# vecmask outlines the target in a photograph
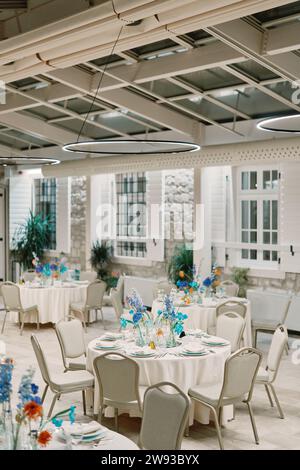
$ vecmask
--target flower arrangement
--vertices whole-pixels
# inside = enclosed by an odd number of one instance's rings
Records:
[[[57,427],[61,427],[63,423],[62,417],[68,416],[71,423],[75,423],[75,405],[69,408],[56,414],[52,419],[45,419],[41,398],[38,396],[39,388],[33,381],[34,372],[34,368],[29,368],[22,377],[18,390],[19,402],[17,406],[17,411],[14,420],[11,407],[13,360],[6,357],[0,358],[0,404],[2,407],[2,425],[4,432],[7,450],[15,450],[21,447],[20,440],[20,431],[26,427],[28,437],[31,441],[32,448],[36,448],[37,445],[43,446],[47,446],[52,438],[52,434],[46,428],[48,424],[52,422]]]
[[[44,264],[41,263],[39,259],[36,255],[37,254],[33,253],[33,258],[32,263],[35,269],[36,274],[44,276],[45,278],[49,278],[51,277],[54,279],[58,279],[60,275],[68,271],[68,267],[66,265],[67,260],[65,257],[61,258],[61,259],[57,257],[53,260]]]
[[[135,289],[132,289],[131,294],[126,298],[126,302],[130,308],[129,313],[131,315],[132,319],[125,318],[124,316],[121,316],[120,321],[121,328],[124,329],[126,328],[128,324],[132,324],[137,331],[138,331],[139,337],[137,341],[138,345],[143,346],[147,344],[147,340],[141,329],[141,324],[147,331],[153,327],[153,322],[151,317],[147,311],[147,308],[145,307],[141,298]]]
[[[220,278],[222,274],[222,269],[215,264],[214,264],[212,268],[212,270],[210,276],[209,276],[203,280],[203,285],[207,290],[210,288],[212,288],[214,292],[217,286],[218,287],[220,284]]]
[[[166,345],[168,347],[172,347],[176,346],[176,340],[174,334],[180,335],[184,330],[184,322],[189,316],[180,312],[175,308],[173,300],[169,294],[164,297],[164,302],[163,309],[157,311],[159,320],[163,320],[169,324],[170,331],[169,338],[167,338]]]

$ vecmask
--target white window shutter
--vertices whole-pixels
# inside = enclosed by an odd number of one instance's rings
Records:
[[[162,182],[163,175],[162,171],[147,172],[147,229],[148,233],[147,240],[147,259],[151,261],[164,261],[164,214],[163,207],[164,193],[163,180]]]
[[[70,187],[71,185],[71,181],[69,177],[63,178],[57,178],[56,201],[57,205],[56,206],[56,251],[59,252],[69,253],[71,246],[71,203],[70,199],[71,195]]]
[[[10,244],[14,236],[18,227],[24,223],[29,215],[30,210],[32,210],[32,177],[22,175],[20,176],[10,177],[9,196],[9,226]]]
[[[210,206],[211,222],[211,240],[213,248],[213,260],[220,266],[225,266],[225,247],[224,245],[226,241],[226,212],[227,214],[226,201],[227,193],[226,186],[226,167],[216,167],[208,169],[210,197],[210,201],[211,207]]]
[[[281,216],[280,223],[280,242],[282,249],[280,256],[281,258],[281,270],[286,272],[299,273],[300,261],[300,220],[299,213],[300,191],[300,163],[294,162],[290,162],[282,165],[281,178],[280,205],[280,212]],[[294,254],[293,256],[290,250],[291,245],[293,248]]]
[[[114,174],[104,174],[100,175],[95,175],[91,177],[90,201],[91,201],[90,208],[91,212],[90,213],[91,241],[92,243],[98,239],[104,238],[114,239],[115,233],[115,223],[113,211],[106,210],[109,206],[116,208],[113,204],[114,196]]]

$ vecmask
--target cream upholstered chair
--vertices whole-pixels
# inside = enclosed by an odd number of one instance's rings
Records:
[[[245,321],[237,312],[229,311],[219,316],[218,315],[216,326],[216,334],[217,336],[225,339],[230,342],[231,346],[231,352],[234,352],[239,349],[243,335],[245,327]]]
[[[111,295],[110,293],[112,305],[115,311],[116,316],[119,321],[120,317],[124,314],[124,309],[123,304],[118,291],[115,289],[111,289]]]
[[[104,321],[102,309],[103,303],[103,298],[106,288],[106,284],[104,281],[96,280],[88,285],[87,290],[86,302],[76,302],[70,304],[69,312],[70,314],[80,318],[84,325],[85,330],[86,332],[86,323],[89,324],[90,322],[90,310],[100,311],[102,319],[103,325],[104,327]]]
[[[282,356],[284,350],[288,341],[288,336],[286,327],[283,325],[278,326],[273,335],[271,346],[268,354],[266,368],[260,367],[258,373],[255,383],[264,385],[272,408],[274,406],[270,391],[270,389],[275,400],[278,411],[281,419],[284,419],[284,415],[281,407],[276,393],[273,384],[276,379]]]
[[[216,310],[216,320],[221,315],[227,312],[234,312],[238,314],[243,318],[245,318],[246,317],[247,309],[246,305],[242,302],[231,299],[229,299],[217,305]],[[208,329],[208,333],[213,335],[216,334],[216,326],[209,326]]]
[[[117,292],[121,303],[123,303],[124,287],[124,277],[125,276],[121,275],[118,280],[117,285],[116,287],[111,289],[109,295],[105,294],[103,300],[103,305],[106,306],[113,306],[112,304],[112,300],[111,295],[112,291]]]
[[[190,405],[190,401],[187,395],[182,392],[177,386],[169,382],[162,382],[148,388],[144,394],[143,416],[139,440],[141,448],[149,450],[180,450],[185,427],[188,419]],[[164,390],[165,387],[168,387],[169,392]]]
[[[25,271],[22,276],[25,282],[30,282],[34,281],[34,280],[36,276],[36,275],[35,271]]]
[[[188,392],[191,399],[206,406],[212,411],[214,418],[220,449],[224,449],[221,431],[221,422],[222,408],[227,405],[243,402],[247,405],[250,417],[256,444],[259,444],[259,440],[253,413],[250,402],[251,402],[255,379],[262,359],[262,354],[257,350],[253,348],[242,348],[234,353],[226,360],[225,365],[223,383],[219,383],[214,385],[201,385],[193,387]]]
[[[99,388],[100,402],[100,406],[98,416],[98,421],[101,422],[102,417],[105,407],[110,406],[114,408],[115,412],[115,426],[117,432],[118,430],[118,408],[129,409],[134,409],[142,412],[142,407],[143,397],[146,387],[139,386],[139,366],[135,361],[122,354],[109,352],[95,358],[93,364]]]
[[[41,373],[43,379],[46,385],[42,398],[42,403],[44,401],[49,387],[54,394],[54,395],[48,414],[48,418],[51,417],[56,401],[62,394],[71,393],[82,390],[84,415],[86,412],[85,391],[94,387],[94,376],[86,370],[71,371],[71,372],[56,374],[50,374],[43,350],[36,336],[32,334],[31,341],[36,357]]]
[[[65,371],[76,370],[86,370],[86,348],[84,338],[83,329],[81,321],[73,317],[69,316],[67,319],[61,320],[55,325],[56,334],[60,345]],[[77,361],[72,361],[75,359],[80,359]]]
[[[226,295],[230,297],[235,297],[238,295],[239,289],[239,285],[234,282],[230,280],[225,280],[221,282],[220,287],[224,288],[225,290]]]
[[[38,306],[34,305],[27,308],[24,308],[21,302],[20,290],[19,286],[11,282],[5,282],[1,284],[1,290],[4,302],[5,311],[5,315],[2,327],[1,333],[3,333],[5,325],[7,314],[10,312],[17,312],[19,316],[20,332],[22,336],[25,321],[25,317],[30,314],[34,314],[36,317],[37,325],[37,329],[39,329],[39,313]]]
[[[91,283],[95,281],[96,281],[97,277],[97,273],[94,271],[80,271],[80,281],[87,281]]]

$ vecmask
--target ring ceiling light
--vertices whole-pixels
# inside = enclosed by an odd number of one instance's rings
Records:
[[[200,150],[200,146],[194,143],[177,141],[147,140],[115,140],[105,139],[103,140],[89,141],[66,144],[63,148],[64,151],[79,153],[85,153],[103,155],[130,155],[137,154],[144,155],[167,154],[177,154],[187,152],[192,152]]]
[[[269,118],[262,121],[257,124],[257,128],[264,131],[283,133],[300,134],[300,114],[294,114],[296,115],[291,115],[273,118]]]
[[[36,165],[55,165],[60,163],[60,160],[49,158],[42,158],[20,157],[0,157],[0,166],[12,166],[31,165],[29,166]]]

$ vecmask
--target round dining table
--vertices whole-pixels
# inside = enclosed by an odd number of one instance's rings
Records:
[[[24,285],[20,285],[20,295],[23,308],[27,308],[36,305],[38,306],[40,323],[42,324],[51,323],[55,324],[69,313],[69,307],[72,302],[85,302],[87,290],[87,283],[77,283],[65,282],[54,286]],[[36,323],[36,316],[33,314],[27,314],[25,319],[26,323]],[[18,321],[18,315],[12,311],[11,315],[11,321]]]
[[[155,350],[156,354],[152,357],[137,358],[130,355],[135,346],[134,342],[127,340],[120,340],[121,350],[111,352],[120,352],[128,355],[138,363],[139,367],[140,386],[147,387],[162,382],[168,381],[178,386],[183,392],[187,393],[190,387],[201,384],[215,384],[222,381],[225,361],[230,354],[230,345],[215,347],[208,347],[206,355],[200,356],[182,356],[182,349],[187,342],[200,342],[202,340],[191,336],[187,336],[180,340],[182,344],[174,348],[162,348]],[[192,425],[194,419],[204,424],[209,424],[210,413],[208,408],[199,404],[192,403],[190,413],[189,424]],[[87,370],[94,374],[93,361],[97,356],[109,351],[98,350],[97,345],[100,339],[95,339],[88,344],[87,353]],[[92,406],[94,415],[98,414],[100,401],[99,398],[99,388],[96,383],[93,398],[94,400]],[[223,414],[224,421],[232,418],[232,407]],[[105,411],[107,417],[113,417],[113,412],[112,408],[107,407]],[[130,412],[130,416],[139,416],[137,412]],[[128,410],[119,410],[119,413],[128,413]]]
[[[251,303],[246,299],[235,297],[228,298],[219,299],[215,298],[204,298],[202,304],[196,303],[192,303],[188,305],[179,305],[175,307],[181,312],[187,314],[188,317],[185,321],[185,329],[200,329],[205,332],[209,332],[209,328],[216,326],[216,307],[221,304],[230,300],[242,302],[246,306],[245,329],[243,336],[243,346],[248,347],[252,347],[251,315]],[[152,312],[155,317],[158,311],[163,308],[163,302],[155,298],[152,305]]]

